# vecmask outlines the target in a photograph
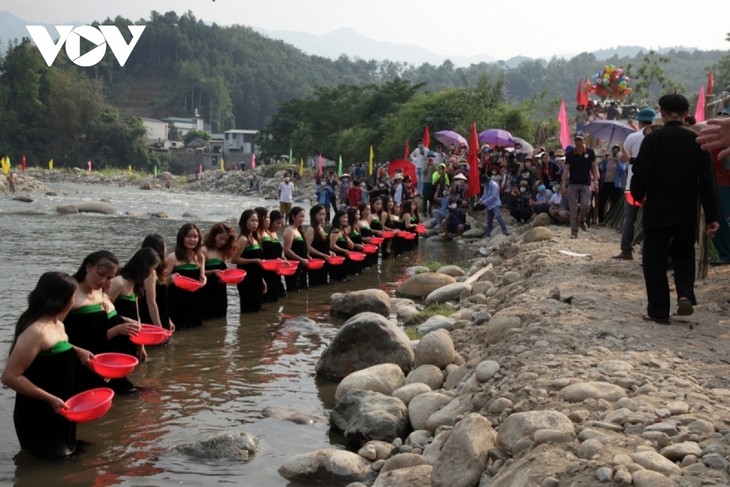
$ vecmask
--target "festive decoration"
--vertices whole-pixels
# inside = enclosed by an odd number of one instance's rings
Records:
[[[589,82],[584,83],[584,93],[589,94],[594,93],[602,99],[612,98],[617,99],[622,99],[628,96],[632,92],[632,88],[629,85],[630,79],[624,75],[623,68],[612,66],[614,65],[605,65],[603,69],[592,76]]]

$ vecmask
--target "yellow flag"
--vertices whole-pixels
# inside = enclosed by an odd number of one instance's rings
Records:
[[[300,178],[302,176],[304,176],[304,165],[303,158],[300,158],[299,171]]]
[[[221,155],[220,164],[220,170],[221,172],[225,172],[225,165],[223,157]]]
[[[373,166],[374,154],[372,145],[370,145],[369,158],[369,176],[372,176],[373,172]]]
[[[51,170],[53,170],[54,166],[54,162],[53,159],[50,159],[48,163],[48,168]]]
[[[9,173],[10,167],[10,162],[9,158],[6,156],[2,158],[1,163],[3,174],[7,175]]]
[[[132,175],[130,174],[132,174],[132,167],[130,164],[128,167],[128,174]]]

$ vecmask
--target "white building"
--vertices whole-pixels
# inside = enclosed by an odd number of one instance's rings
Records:
[[[155,143],[163,143],[168,140],[168,124],[162,120],[140,117],[140,118],[146,131],[147,144]]]
[[[168,124],[172,124],[178,131],[181,138],[188,132],[192,130],[196,130],[205,131],[205,126],[203,118],[195,117],[186,118],[178,117],[170,117],[162,119],[162,121]]]
[[[232,153],[237,154],[251,154],[257,151],[254,142],[255,137],[258,132],[257,130],[232,129],[224,132],[223,150],[224,154],[228,154]]]

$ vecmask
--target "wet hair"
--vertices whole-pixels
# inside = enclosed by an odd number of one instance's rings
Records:
[[[359,208],[354,207],[350,207],[346,210],[348,217],[348,222],[351,227],[355,228],[357,224],[356,213],[357,215],[358,209]]]
[[[257,214],[259,222],[257,232],[261,237],[265,229],[264,224],[267,215],[269,215],[269,211],[266,207],[259,206],[253,209]]]
[[[166,244],[164,238],[160,234],[154,233],[146,236],[143,241],[141,247],[144,248],[150,248],[156,251],[160,259],[160,261],[156,269],[158,276],[162,276],[165,270],[166,248]]]
[[[273,210],[269,213],[269,217],[271,222],[279,220],[283,220],[284,216],[279,210]]]
[[[239,236],[250,237],[253,233],[249,231],[247,227],[247,223],[252,216],[256,213],[254,209],[248,209],[243,211],[239,220]],[[253,236],[256,237],[256,235]]]
[[[143,247],[137,251],[127,263],[120,269],[118,274],[124,278],[133,282],[134,293],[140,294],[144,288],[144,281],[149,275],[159,264],[161,259],[155,250],[147,247]]]
[[[376,210],[375,209],[375,203],[379,201],[380,201],[381,205],[381,212],[383,208],[383,203],[382,198],[378,197],[377,197],[373,199],[370,204],[371,213],[373,214],[377,214]]]
[[[322,226],[317,220],[316,217],[319,212],[325,209],[323,205],[317,204],[310,208],[309,216],[310,218],[310,226],[316,229]]]
[[[86,278],[88,266],[103,266],[114,267],[115,269],[119,266],[119,262],[115,255],[109,251],[104,250],[100,250],[87,255],[82,262],[78,270],[73,274],[73,278],[79,283],[83,282]]]
[[[73,299],[78,283],[73,277],[63,272],[51,271],[41,275],[35,287],[28,295],[28,307],[21,315],[16,324],[13,341],[10,350],[11,354],[21,333],[38,320],[46,316],[55,316],[65,310]]]
[[[331,226],[331,228],[336,229],[341,229],[342,227],[340,223],[340,219],[341,219],[343,215],[347,215],[347,211],[343,209],[339,209],[335,212]]]
[[[412,216],[413,214],[413,201],[411,200],[407,200],[402,203],[401,208],[400,216],[402,217],[405,213],[407,213]]]
[[[295,218],[299,213],[306,211],[301,207],[299,206],[294,206],[290,211],[288,215],[288,223],[293,226]]]
[[[228,225],[224,223],[216,223],[207,231],[203,240],[203,245],[209,250],[214,249],[218,250],[223,254],[225,258],[229,258],[233,256],[236,251],[235,247],[237,236],[234,230]],[[218,248],[216,241],[216,239],[219,234],[227,234],[228,237],[226,243],[222,248]]]
[[[187,250],[184,243],[185,238],[189,231],[194,229],[198,235],[198,241],[196,245],[192,250],[195,259],[199,262],[203,261],[201,250],[202,246],[202,236],[198,227],[192,223],[186,223],[178,230],[176,238],[175,257],[180,261],[187,259]]]
[[[360,203],[357,208],[360,212],[360,216],[362,220],[364,212],[367,208],[368,210],[370,209],[370,205],[367,203]]]

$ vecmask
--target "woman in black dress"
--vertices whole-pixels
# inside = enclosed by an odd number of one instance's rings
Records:
[[[306,214],[304,209],[296,205],[289,213],[288,219],[289,224],[285,229],[282,236],[284,257],[290,261],[299,263],[295,275],[285,277],[287,292],[289,292],[307,289],[307,270],[306,266],[308,259],[307,245],[304,239],[303,225]]]
[[[141,323],[151,324],[175,331],[175,324],[169,319],[168,294],[169,276],[165,276],[166,265],[165,261],[167,253],[166,244],[164,238],[158,234],[150,234],[145,237],[142,244],[142,248],[150,248],[154,250],[160,258],[160,262],[153,273],[145,280],[144,287],[144,295],[145,299],[138,301],[140,317]]]
[[[333,254],[329,249],[329,239],[327,234],[323,227],[324,222],[326,218],[326,211],[323,205],[317,204],[310,209],[310,225],[305,234],[305,239],[307,246],[309,256],[315,258],[326,260]],[[315,286],[323,285],[328,283],[328,270],[329,264],[327,263],[321,269],[309,270],[309,286]]]
[[[363,238],[360,232],[359,227],[360,214],[358,208],[354,207],[350,207],[347,209],[348,223],[350,231],[349,236],[353,244],[353,250],[362,253]],[[366,264],[366,260],[360,261],[356,261],[349,259],[346,263],[347,267],[347,271],[349,275],[359,275]]]
[[[215,223],[208,231],[203,240],[202,253],[205,259],[205,273],[208,280],[201,290],[202,296],[202,314],[204,320],[222,318],[226,317],[228,305],[227,292],[227,285],[218,278],[220,272],[228,268],[227,261],[231,259],[236,252],[236,244],[237,236],[234,230],[228,225],[224,223]]]
[[[370,239],[374,236],[374,232],[371,226],[372,217],[370,211],[370,205],[367,203],[361,203],[358,207],[359,219],[356,225],[362,237],[363,243],[370,244],[371,240]],[[363,265],[365,268],[369,268],[377,264],[378,258],[378,252],[367,255]]]
[[[261,207],[256,207],[255,210],[258,216],[259,225],[258,232],[258,236],[263,248],[263,260],[277,259],[281,259],[283,255],[283,247],[278,235],[278,230],[281,226],[283,219],[281,212],[277,210],[270,212],[267,208]],[[266,282],[268,291],[264,297],[264,302],[277,302],[280,297],[285,297],[286,293],[281,276],[275,271],[263,270],[264,278]]]
[[[354,245],[349,236],[349,229],[348,216],[345,210],[339,209],[334,215],[329,234],[329,248],[331,252],[346,259],[344,264],[330,266],[329,271],[329,275],[332,280],[343,281],[347,281],[347,274],[346,263],[349,250],[353,249]]]
[[[71,344],[64,328],[63,320],[73,304],[77,283],[71,276],[60,272],[46,272],[40,278],[35,288],[28,297],[28,307],[17,322],[9,356],[2,374],[2,383],[16,391],[13,421],[21,449],[41,458],[62,458],[72,455],[76,449],[76,424],[65,419],[58,411],[67,407],[65,401],[75,394],[74,382],[76,370],[89,365],[92,355],[89,351]]]
[[[176,244],[174,252],[168,255],[166,261],[166,274],[173,278],[173,283],[168,290],[168,300],[170,316],[179,330],[183,330],[202,326],[203,315],[202,294],[199,289],[195,291],[189,291],[174,285],[174,278],[176,274],[200,281],[204,286],[207,281],[205,274],[205,261],[201,251],[202,245],[202,240],[200,232],[197,226],[191,223],[186,223],[179,230],[176,237]]]
[[[246,271],[246,277],[237,285],[240,301],[240,312],[244,313],[261,311],[263,298],[267,291],[262,264],[263,250],[261,243],[258,239],[258,229],[259,223],[258,216],[255,210],[249,209],[243,212],[239,220],[239,236],[236,247],[241,250],[239,255],[231,260],[237,267]]]

